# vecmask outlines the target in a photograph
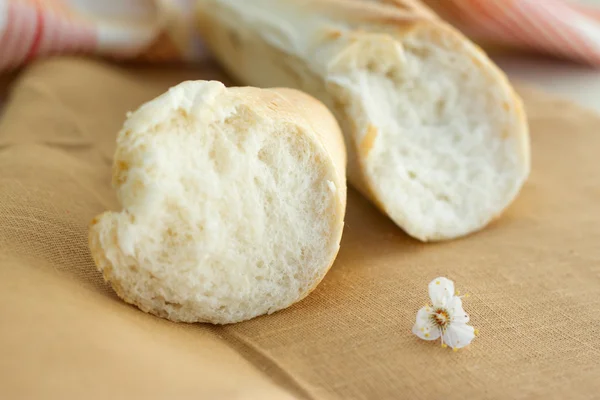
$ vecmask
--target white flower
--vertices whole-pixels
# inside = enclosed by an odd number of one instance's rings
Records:
[[[427,305],[419,310],[416,317],[416,322],[412,330],[415,335],[424,340],[434,340],[441,338],[442,347],[451,346],[455,351],[470,344],[478,332],[472,326],[466,325],[469,321],[469,317],[462,307],[462,302],[461,297],[455,295],[454,283],[450,280],[444,277],[440,277],[433,280],[429,285],[429,295],[433,305]]]

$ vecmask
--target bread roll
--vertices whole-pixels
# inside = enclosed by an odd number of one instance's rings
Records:
[[[193,81],[182,83],[131,113],[118,136],[113,169],[113,184],[123,209],[118,212],[106,212],[93,220],[90,229],[90,246],[96,265],[121,298],[147,312],[175,321],[223,324],[237,322],[282,309],[304,298],[322,279],[332,264],[339,249],[346,203],[345,165],[346,159],[343,138],[335,119],[323,104],[303,93],[290,89],[226,88],[219,82]]]
[[[481,229],[506,208],[517,195],[530,171],[530,154],[527,124],[522,104],[504,75],[479,48],[416,1],[400,0],[199,0],[199,26],[210,48],[230,73],[242,82],[256,86],[286,86],[301,89],[323,101],[335,114],[344,132],[349,158],[349,181],[410,235],[423,241],[450,239],[459,237]]]

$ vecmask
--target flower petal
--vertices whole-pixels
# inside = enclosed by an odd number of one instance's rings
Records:
[[[474,328],[468,325],[459,323],[452,323],[446,330],[443,336],[444,342],[449,346],[455,349],[462,348],[470,344],[475,337]]]
[[[416,324],[420,324],[421,325],[430,323],[430,317],[433,311],[432,307],[428,306],[425,306],[418,311],[416,318]]]
[[[445,307],[448,303],[454,296],[455,291],[454,284],[451,280],[443,277],[440,277],[433,280],[429,285],[429,295],[434,306],[439,307]]]
[[[424,340],[429,340],[429,341],[438,339],[441,335],[440,331],[437,327],[433,327],[432,325],[421,327],[419,327],[415,324],[413,327],[412,332],[420,338]]]
[[[462,306],[462,301],[460,297],[454,296],[449,302],[447,306],[449,311],[451,315],[451,322],[461,323],[465,324],[469,322],[470,319],[468,315],[464,310]]]
[[[433,311],[431,307],[426,306],[422,308],[418,311],[415,324],[412,329],[412,332],[420,338],[424,340],[435,340],[439,338],[441,334],[439,329],[432,324],[430,317],[432,311]]]

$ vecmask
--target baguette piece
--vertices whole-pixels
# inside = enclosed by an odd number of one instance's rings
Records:
[[[223,324],[241,321],[282,309],[302,299],[321,281],[336,257],[341,239],[346,201],[345,163],[346,159],[343,138],[337,123],[326,107],[312,97],[292,89],[227,88],[219,82],[191,81],[182,83],[131,113],[118,136],[113,169],[113,183],[123,210],[119,212],[107,212],[92,220],[89,237],[91,252],[98,268],[121,298],[147,312],[175,321]]]
[[[423,241],[452,239],[480,230],[501,213],[516,197],[531,170],[528,128],[522,103],[504,75],[480,49],[418,2],[406,0],[199,0],[199,26],[209,47],[227,70],[241,82],[258,86],[287,86],[303,90],[321,100],[335,113],[344,133],[349,156],[348,180],[410,235]]]

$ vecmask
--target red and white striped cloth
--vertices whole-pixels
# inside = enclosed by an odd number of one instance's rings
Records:
[[[35,58],[55,54],[65,54],[82,53],[103,55],[121,58],[178,59],[192,59],[201,56],[201,47],[192,24],[194,0],[0,0],[0,71],[17,67]]]
[[[502,46],[543,53],[600,67],[600,8],[585,5],[577,1],[555,0],[423,0],[443,17],[476,41],[485,44]]]
[[[20,65],[36,57],[59,52],[69,53],[82,52],[91,52],[97,47],[97,37],[92,26],[79,18],[75,18],[65,6],[59,2],[9,1],[0,1],[0,70],[6,69]]]
[[[202,56],[202,47],[193,27],[193,7],[196,0],[0,0],[0,72],[17,67],[35,58],[60,53],[89,53],[122,58],[175,59],[192,60]],[[443,17],[480,43],[504,46],[549,54],[600,67],[600,8],[586,7],[573,0],[423,0]]]

